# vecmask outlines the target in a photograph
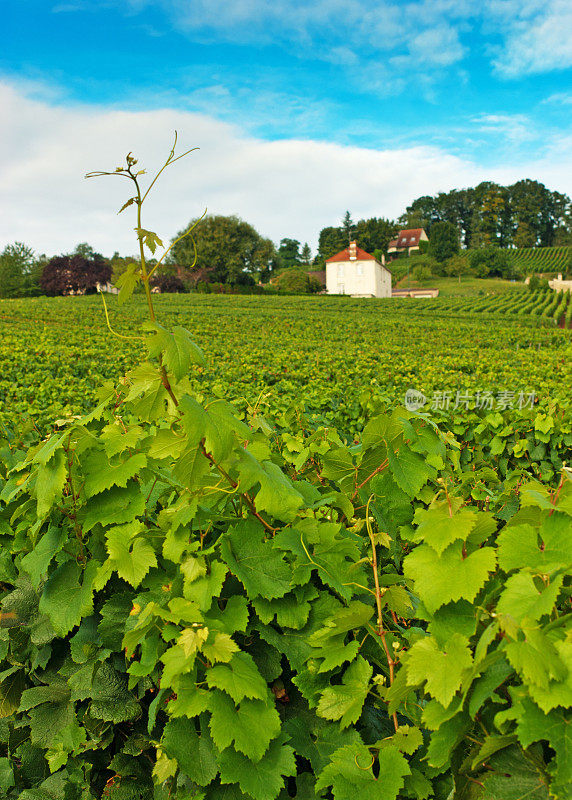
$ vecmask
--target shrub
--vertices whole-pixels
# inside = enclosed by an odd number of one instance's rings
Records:
[[[416,281],[421,282],[429,281],[432,277],[432,272],[428,265],[424,264],[418,264],[413,270],[413,277]]]
[[[484,278],[488,276],[493,277],[506,277],[510,271],[509,257],[506,251],[492,245],[470,251],[469,258],[470,267],[476,277]]]
[[[151,285],[158,288],[163,293],[183,293],[187,291],[182,280],[176,275],[165,273],[159,273],[154,275],[151,281]]]

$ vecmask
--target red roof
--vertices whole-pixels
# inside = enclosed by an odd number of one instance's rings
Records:
[[[350,253],[349,248],[346,248],[338,253],[327,259],[326,258],[326,263],[332,262],[343,261],[350,261]],[[370,254],[358,247],[356,247],[356,258],[351,260],[353,261],[376,260],[374,256]]]
[[[395,245],[392,241],[393,246],[406,247],[418,246],[422,234],[424,230],[423,228],[419,228],[415,229],[406,229],[399,231]]]

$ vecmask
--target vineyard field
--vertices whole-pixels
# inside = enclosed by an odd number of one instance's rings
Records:
[[[556,247],[520,248],[508,251],[511,260],[525,275],[529,275],[537,273],[565,273],[571,270],[572,247],[568,246],[558,246]]]
[[[468,390],[534,390],[542,404],[569,393],[561,387],[572,384],[572,365],[567,357],[572,333],[555,329],[552,319],[516,313],[532,300],[539,306],[541,298],[519,289],[491,298],[447,298],[428,301],[393,300],[383,301],[319,297],[272,298],[201,295],[159,296],[155,302],[166,325],[180,324],[189,329],[206,354],[206,365],[193,380],[198,389],[205,380],[215,392],[242,405],[258,400],[273,408],[284,409],[293,404],[303,405],[310,413],[349,430],[361,421],[365,396],[400,400],[410,387],[424,392]],[[101,380],[119,377],[141,354],[141,348],[125,338],[117,338],[107,329],[100,297],[4,301],[0,306],[0,418],[6,421],[14,414],[29,413],[39,422],[89,410]],[[137,297],[127,309],[110,306],[111,326],[124,337],[130,337],[145,316],[145,303]]]
[[[125,307],[110,303],[108,330],[99,297],[7,301],[0,303],[0,601],[4,626],[0,631],[0,789],[3,797],[132,800],[349,800],[516,800],[568,800],[572,792],[570,765],[570,565],[572,557],[572,385],[571,331],[555,323],[569,312],[568,296],[517,289],[506,293],[425,302],[352,300],[344,297],[153,296],[135,298]]]

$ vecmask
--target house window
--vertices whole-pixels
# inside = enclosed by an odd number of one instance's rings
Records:
[[[345,294],[345,288],[344,284],[338,284],[338,294]]]
[[[337,273],[338,271],[338,277],[343,277],[344,273],[344,265],[342,264],[338,264]]]
[[[403,245],[407,243],[407,239],[408,238],[404,237],[401,240],[401,244],[403,244]]]
[[[359,264],[357,265],[356,266],[356,272],[358,276],[363,276],[363,265]]]

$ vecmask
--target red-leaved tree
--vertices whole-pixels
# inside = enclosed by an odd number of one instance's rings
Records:
[[[110,280],[112,271],[108,262],[97,253],[92,259],[77,254],[65,256],[55,256],[45,265],[40,282],[42,290],[48,296],[91,293],[96,291],[97,283],[104,284]]]

